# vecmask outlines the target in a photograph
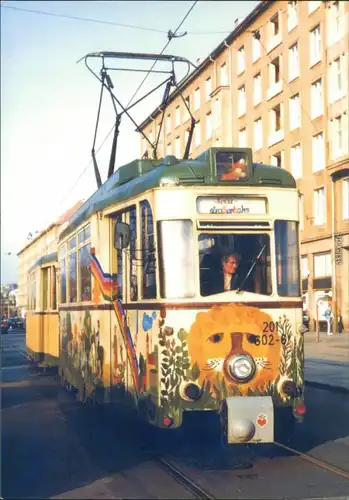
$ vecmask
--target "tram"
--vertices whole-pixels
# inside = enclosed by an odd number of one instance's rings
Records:
[[[57,279],[57,267],[58,269],[57,252],[43,256],[29,269],[27,277],[28,303],[28,309],[26,317],[26,347],[27,355],[41,366],[45,367],[57,367],[59,358],[59,324],[56,287]]]
[[[188,158],[189,144],[182,160],[171,155],[161,158],[135,160],[110,173],[103,185],[97,180],[98,189],[75,213],[61,232],[57,244],[57,277],[59,348],[57,364],[63,384],[76,388],[80,401],[115,402],[137,409],[140,417],[157,427],[171,429],[180,427],[187,412],[218,412],[224,437],[228,444],[273,442],[277,420],[288,431],[288,425],[304,418],[304,333],[300,279],[299,232],[299,196],[293,176],[281,168],[254,163],[251,148],[213,147],[193,159]]]

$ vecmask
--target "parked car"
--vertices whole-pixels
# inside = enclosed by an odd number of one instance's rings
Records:
[[[7,319],[5,317],[1,317],[1,334],[5,334],[8,333],[9,327],[9,323]]]
[[[11,318],[11,322],[12,328],[19,328],[23,329],[24,327],[24,322],[23,318],[19,317],[13,317],[15,318]]]

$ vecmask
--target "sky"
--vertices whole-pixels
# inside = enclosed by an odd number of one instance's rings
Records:
[[[16,283],[18,279],[18,252],[28,241],[28,234],[43,230],[80,199],[88,199],[96,189],[96,181],[90,160],[100,88],[99,83],[79,59],[90,52],[106,51],[159,53],[166,44],[168,30],[174,31],[194,3],[186,1],[15,1],[1,0],[1,283]],[[259,2],[217,1],[198,1],[179,31],[187,35],[172,40],[164,53],[186,57],[194,63],[200,58],[204,58],[233,30],[235,18],[244,18]],[[115,169],[139,156],[139,135],[130,121],[125,116],[121,123]],[[123,104],[127,103],[144,77],[144,73],[112,72],[115,94]],[[96,144],[96,151],[113,126],[115,116],[106,94]],[[132,111],[132,115],[140,124],[158,104],[161,94],[157,93]],[[104,144],[97,156],[102,182],[106,181],[112,137],[112,133]],[[164,77],[154,75],[149,77],[137,97],[149,90]],[[129,67],[128,61],[117,60],[114,66]],[[139,68],[149,69],[151,61],[140,62]],[[95,61],[94,68],[100,70],[99,61]],[[134,25],[137,29],[119,25]]]

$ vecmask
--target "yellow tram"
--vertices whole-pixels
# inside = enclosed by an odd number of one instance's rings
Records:
[[[304,413],[304,350],[300,280],[299,231],[299,196],[293,176],[282,169],[253,162],[251,148],[211,148],[195,159],[180,160],[171,155],[159,160],[136,160],[119,168],[73,216],[57,240],[57,261],[43,258],[29,274],[29,286],[32,308],[27,317],[27,347],[29,352],[56,360],[61,378],[77,389],[80,399],[102,402],[120,401],[138,409],[140,416],[157,427],[174,428],[181,426],[185,412],[217,411],[227,443],[270,442],[274,441],[274,427],[280,411],[290,417],[287,421],[302,420]],[[58,266],[57,284],[58,308],[54,302],[55,267]],[[235,267],[235,273],[226,272],[228,263]]]
[[[26,347],[28,356],[38,363],[42,366],[58,366],[59,356],[59,323],[56,288],[57,278],[57,253],[52,253],[41,258],[31,267],[28,273],[28,311],[26,317]]]

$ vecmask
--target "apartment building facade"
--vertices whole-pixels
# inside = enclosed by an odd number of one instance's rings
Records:
[[[348,143],[349,47],[349,3],[344,1],[312,1],[265,1],[260,3],[181,85],[181,91],[196,121],[190,157],[195,157],[211,146],[229,146],[252,147],[254,161],[275,165],[290,171],[295,177],[300,196],[301,261],[303,296],[312,320],[318,313],[321,320],[326,303],[331,300],[336,323],[340,315],[345,328],[349,330],[349,147]],[[189,116],[178,92],[174,92],[171,97],[160,136],[158,156],[173,154],[179,158],[183,155],[190,126]],[[158,133],[161,115],[156,109],[141,125],[141,129],[152,143]],[[150,158],[151,152],[141,137],[141,156],[147,148]]]
[[[25,245],[18,253],[18,283],[17,306],[23,318],[28,309],[27,299],[28,297],[28,278],[27,274],[29,270],[40,257],[53,253],[57,251],[57,240],[60,232],[65,226],[73,214],[84,202],[80,201],[67,211],[55,222],[42,231]]]

